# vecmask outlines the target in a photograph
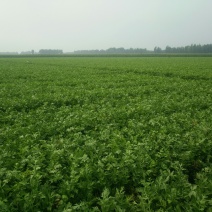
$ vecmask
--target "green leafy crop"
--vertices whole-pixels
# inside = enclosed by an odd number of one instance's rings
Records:
[[[32,58],[0,58],[0,211],[8,212],[13,211],[104,211],[212,211],[212,71],[212,61],[210,57],[169,58],[103,57],[80,57],[59,57]]]

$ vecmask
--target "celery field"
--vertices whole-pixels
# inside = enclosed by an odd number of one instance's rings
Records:
[[[198,57],[144,57],[32,57],[8,58],[0,58],[0,211],[6,212],[17,211],[104,211],[145,211],[212,211],[212,57]]]

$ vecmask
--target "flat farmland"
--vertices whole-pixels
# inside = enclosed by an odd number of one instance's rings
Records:
[[[0,211],[135,211],[212,211],[212,57],[205,57],[102,57],[34,57],[8,58],[0,58]]]

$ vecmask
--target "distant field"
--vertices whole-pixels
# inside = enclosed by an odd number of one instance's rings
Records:
[[[40,57],[2,58],[0,60],[0,211],[135,211],[212,211],[212,58],[208,57],[161,57],[107,57]]]
[[[106,53],[105,54],[103,53],[96,54],[90,53],[85,54],[77,53],[79,54],[73,53],[55,54],[49,54],[51,55],[45,54],[9,54],[11,55],[5,54],[1,54],[0,52],[0,58],[44,58],[49,57],[47,58],[55,57],[59,58],[60,57],[64,58],[67,57],[88,57],[86,58],[95,57],[99,57],[103,58],[112,57],[153,57],[212,57],[212,53],[137,53],[139,54],[133,53],[121,53],[123,54],[117,53],[110,54]]]

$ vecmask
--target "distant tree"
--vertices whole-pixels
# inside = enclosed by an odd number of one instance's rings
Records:
[[[162,53],[162,49],[159,47],[155,47],[154,50],[155,53]]]
[[[112,47],[114,48],[110,48],[106,50],[100,49],[102,50],[78,50],[73,52],[76,54],[134,54],[145,53],[152,52],[145,49],[139,49],[141,48],[134,49],[132,48],[128,49],[124,49],[123,47],[119,48],[116,48]]]
[[[40,51],[39,49],[39,54],[63,54],[63,51],[61,50],[55,49],[57,50],[51,49],[41,49]]]
[[[191,46],[179,47],[172,47],[172,48],[168,46],[166,47],[165,52],[168,53],[212,53],[212,44],[203,45],[203,46],[199,44],[198,45],[194,44],[189,45]]]
[[[123,47],[119,48],[115,48],[115,47],[104,50],[82,50],[74,51],[75,54],[133,54],[152,53],[169,53],[167,54],[172,53],[212,53],[212,44],[201,45],[191,44],[193,45],[182,47],[175,47],[165,46],[167,47],[163,50],[159,47],[156,46],[153,51],[147,50],[148,49],[137,48],[133,49],[135,48],[124,49]],[[52,54],[48,52],[47,54]]]
[[[171,47],[170,46],[166,46],[165,52],[167,53],[171,53],[172,51]]]

